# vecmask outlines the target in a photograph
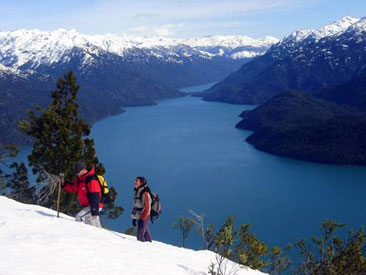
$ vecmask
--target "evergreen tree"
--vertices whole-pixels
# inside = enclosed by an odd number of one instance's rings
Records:
[[[226,258],[230,258],[230,260],[233,256],[233,247],[237,233],[234,228],[234,222],[235,218],[233,216],[229,216],[221,227],[218,233],[217,232],[217,237],[215,241],[215,252]]]
[[[346,226],[333,221],[327,220],[321,224],[322,237],[313,237],[311,245],[308,245],[304,239],[300,240],[296,244],[302,259],[296,270],[291,273],[296,274],[366,274],[366,242],[364,230],[362,227],[357,231],[355,232],[351,230],[346,238],[337,236],[335,236],[335,232],[340,229]]]
[[[189,217],[185,217],[179,216],[178,221],[173,223],[173,228],[178,229],[181,231],[182,237],[182,247],[185,247],[185,242],[192,228],[195,223],[195,221],[193,218]]]
[[[6,181],[7,174],[4,172],[4,168],[6,167],[10,168],[7,163],[8,158],[16,157],[18,150],[16,146],[14,145],[0,145],[0,195],[6,195],[7,184]]]
[[[241,266],[247,266],[254,269],[261,269],[269,263],[264,259],[268,252],[267,244],[257,239],[256,235],[249,232],[250,224],[242,224],[239,230],[235,229],[234,222],[235,218],[233,216],[229,216],[216,235],[215,248],[215,252],[225,258],[227,258],[237,263]],[[217,262],[218,267],[222,268],[223,260]]]
[[[236,259],[240,264],[248,266],[254,269],[261,269],[268,264],[263,258],[268,254],[268,248],[266,244],[258,239],[255,234],[249,232],[250,224],[242,224],[239,231],[238,236],[238,242],[235,248],[235,253]]]
[[[41,182],[45,180],[44,171],[51,174],[56,175],[64,173],[66,181],[72,181],[74,177],[72,170],[75,163],[81,160],[85,162],[88,167],[95,166],[97,173],[101,175],[105,174],[105,169],[98,159],[95,152],[93,139],[89,138],[90,130],[90,126],[79,117],[78,110],[77,97],[80,87],[76,83],[76,78],[72,70],[57,80],[56,89],[51,94],[53,99],[51,105],[47,108],[36,107],[38,112],[28,111],[29,121],[24,120],[20,122],[20,126],[23,132],[34,139],[32,153],[28,156],[29,164],[32,168],[32,172],[37,175],[37,182]],[[77,212],[78,206],[74,196],[63,192],[61,198],[61,211],[69,214],[73,214]],[[111,205],[108,210],[112,212],[111,218],[116,218],[124,209]],[[51,200],[44,205],[52,208],[56,205],[57,192],[54,193]],[[116,196],[117,192],[113,189],[113,195]]]
[[[24,164],[25,163],[17,163],[15,162],[9,167],[16,170],[13,173],[7,176],[7,182],[6,187],[10,189],[6,196],[10,198],[18,201],[23,203],[36,204],[37,200],[36,187],[30,185],[28,178],[28,171]]]
[[[279,247],[273,247],[269,253],[269,256],[268,267],[264,268],[263,272],[264,271],[272,275],[279,275],[284,273],[284,271],[288,269],[292,263],[289,256],[289,252],[292,248],[292,245],[287,245],[289,246],[286,246],[284,251]]]
[[[137,233],[137,231],[136,227],[131,227],[129,228],[125,231],[126,236],[127,235],[134,236],[136,237]]]

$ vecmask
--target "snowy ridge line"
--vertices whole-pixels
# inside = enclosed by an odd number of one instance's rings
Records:
[[[145,37],[107,34],[105,35],[93,35],[81,34],[74,29],[68,30],[62,28],[52,31],[42,31],[38,29],[19,29],[14,31],[4,32],[0,32],[0,63],[8,67],[20,67],[28,62],[36,64],[35,68],[40,64],[51,64],[60,61],[63,55],[74,48],[79,48],[90,54],[99,55],[106,52],[122,56],[128,56],[135,50],[144,50],[146,56],[153,56],[167,59],[170,56],[184,57],[190,54],[201,55],[205,58],[211,58],[215,56],[226,56],[230,58],[243,58],[254,57],[265,53],[268,48],[279,41],[278,39],[268,36],[259,39],[255,39],[245,36],[225,36],[215,35],[201,38],[183,39],[164,37]],[[165,56],[161,55],[161,51],[165,53]],[[234,52],[237,55],[231,56]],[[242,52],[241,55],[236,52]]]
[[[357,22],[364,20],[364,18],[361,19],[348,16],[344,17],[344,18],[321,27],[318,29],[301,29],[297,30],[291,34],[284,37],[280,42],[280,44],[288,43],[293,42],[299,42],[303,41],[308,38],[311,38],[317,41],[323,38],[338,35],[354,27],[357,27]]]
[[[354,49],[358,43],[366,43],[366,16],[360,19],[349,17],[345,17],[340,20],[324,26],[317,30],[307,29],[298,30],[282,39],[279,43],[270,48],[267,54],[278,60],[288,58],[310,64],[313,64],[317,58],[323,58],[327,60],[332,67],[338,66],[341,60],[345,64],[351,60],[343,60],[346,59],[350,59],[350,54],[355,53]],[[347,49],[353,49],[350,51]]]
[[[114,275],[126,274],[131,275],[139,274],[162,275],[202,275],[207,274],[209,265],[215,260],[215,254],[210,251],[198,251],[182,248],[156,241],[149,243],[143,243],[136,241],[135,237],[75,222],[72,217],[61,214],[61,218],[57,219],[55,211],[40,206],[23,204],[0,195],[0,206],[2,210],[0,214],[0,270],[0,275],[50,275],[68,275],[72,274],[85,275],[109,274]],[[236,274],[241,275],[259,275],[264,273],[244,267]]]

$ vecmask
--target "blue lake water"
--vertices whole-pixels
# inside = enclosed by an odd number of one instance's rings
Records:
[[[318,233],[319,223],[327,218],[346,223],[352,227],[358,227],[366,222],[366,206],[364,198],[366,193],[366,167],[324,165],[293,160],[272,155],[256,150],[244,140],[251,132],[237,129],[233,126],[241,119],[237,116],[244,110],[253,106],[237,105],[203,101],[199,98],[189,97],[160,101],[159,105],[143,107],[129,107],[124,114],[108,118],[95,124],[92,129],[92,136],[95,140],[99,158],[104,164],[107,170],[106,178],[119,192],[118,202],[126,209],[124,213],[117,221],[105,221],[104,225],[122,232],[131,226],[130,213],[132,207],[133,183],[136,176],[145,176],[152,190],[158,192],[162,199],[163,213],[160,219],[151,228],[154,239],[174,244],[180,244],[180,236],[178,231],[172,229],[172,224],[179,215],[188,216],[190,210],[206,213],[206,221],[220,225],[229,214],[236,216],[238,223],[251,223],[253,232],[268,244],[284,246],[289,242]],[[187,241],[187,247],[200,248],[202,243],[197,233],[193,232]],[[183,90],[187,92],[206,89],[206,85]]]

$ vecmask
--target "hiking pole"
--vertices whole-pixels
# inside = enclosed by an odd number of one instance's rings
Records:
[[[58,185],[58,189],[57,204],[57,218],[59,218],[60,203],[61,187],[61,183],[63,180],[64,174],[62,173],[60,173],[59,178]]]

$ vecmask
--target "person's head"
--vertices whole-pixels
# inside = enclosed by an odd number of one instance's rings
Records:
[[[80,177],[81,176],[85,175],[88,171],[86,166],[84,162],[83,161],[79,161],[76,163],[75,164],[73,168],[73,174]]]
[[[134,185],[135,188],[138,188],[147,184],[147,180],[143,177],[136,177]]]

